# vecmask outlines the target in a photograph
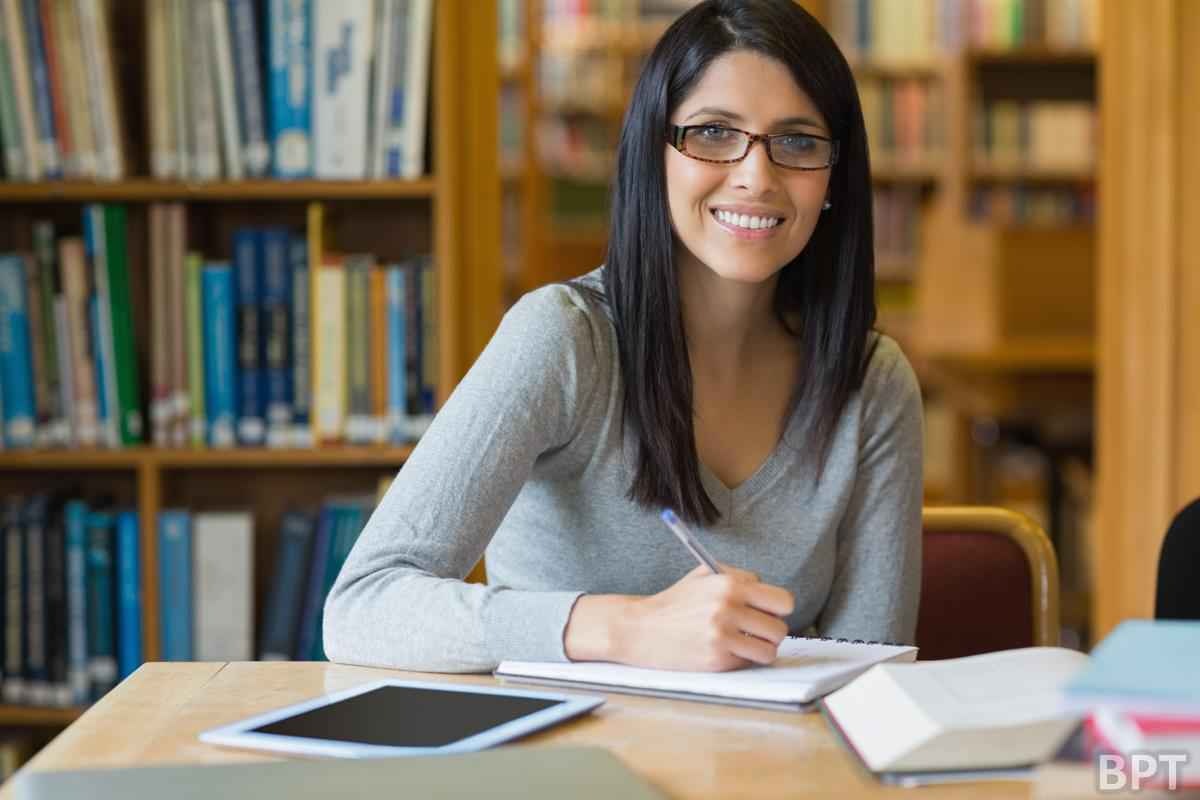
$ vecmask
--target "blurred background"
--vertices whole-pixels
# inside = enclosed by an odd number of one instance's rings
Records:
[[[587,272],[603,262],[614,151],[626,103],[648,50],[688,0],[0,0],[0,731],[0,770],[7,770],[145,660],[323,659],[319,610],[335,575],[381,493],[516,297],[541,285]],[[1063,644],[1085,649],[1125,617],[1151,614],[1159,542],[1173,512],[1200,491],[1200,225],[1200,23],[1200,2],[1175,0],[800,0],[834,35],[856,73],[871,146],[879,327],[899,340],[917,370],[925,397],[926,504],[996,504],[1028,514],[1047,530],[1059,559]]]

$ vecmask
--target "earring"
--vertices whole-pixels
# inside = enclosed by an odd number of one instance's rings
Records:
[[[823,203],[822,210],[829,210],[832,206],[832,205],[831,201],[827,200]]]

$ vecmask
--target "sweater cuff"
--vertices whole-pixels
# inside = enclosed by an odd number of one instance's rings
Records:
[[[492,659],[497,662],[508,660],[564,662],[568,660],[565,653],[563,639],[566,625],[574,604],[584,592],[554,592],[509,590],[498,591],[488,602],[484,615],[485,634]]]

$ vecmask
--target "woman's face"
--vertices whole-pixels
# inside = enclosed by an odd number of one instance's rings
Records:
[[[696,160],[666,145],[666,177],[669,206],[674,232],[683,246],[680,258],[693,259],[726,280],[756,284],[771,278],[803,250],[820,216],[828,187],[829,169],[806,171],[785,168],[770,162],[764,141],[755,141],[742,162],[721,164]],[[713,60],[690,95],[677,107],[669,121],[675,125],[707,125],[736,128],[759,134],[806,133],[827,137],[831,135],[824,119],[781,62],[755,52],[738,49]]]

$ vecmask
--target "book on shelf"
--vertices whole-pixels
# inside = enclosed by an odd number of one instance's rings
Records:
[[[169,661],[277,659],[323,660],[321,613],[328,592],[379,499],[373,494],[328,496],[313,506],[288,506],[281,517],[272,561],[255,565],[256,522],[249,510],[209,511],[173,507],[161,510],[155,526],[157,561],[147,561],[141,549],[138,513],[101,496],[87,498],[59,492],[7,497],[0,505],[0,691],[5,703],[62,708],[89,704],[131,674],[146,656],[142,623],[145,603],[158,608],[161,659]],[[255,609],[255,569],[268,574],[268,592],[263,608]],[[152,600],[143,595],[144,572],[156,570],[158,595]]]
[[[125,140],[117,91],[108,5],[100,0],[5,0],[0,5],[0,143],[4,151],[5,172],[7,180],[34,181],[59,178],[117,180],[125,175]]]
[[[1098,0],[904,0],[831,0],[829,25],[832,35],[852,61],[910,64],[927,62],[945,53],[956,53],[967,47],[1000,50],[1013,50],[1021,48],[1084,49],[1096,47],[1099,38],[1100,6]]]
[[[318,442],[367,445],[404,443],[419,437],[434,414],[438,371],[435,270],[431,259],[422,255],[386,262],[371,254],[326,252],[327,235],[313,251],[304,232],[280,226],[242,226],[232,233],[228,262],[188,250],[186,209],[175,203],[148,206],[148,303],[134,297],[129,261],[129,227],[124,206],[95,204],[85,207],[79,221],[84,235],[37,220],[33,226],[37,253],[0,253],[0,420],[0,444],[9,449],[41,447],[130,447],[147,441],[159,447],[308,447],[314,442],[312,424],[321,421]],[[148,385],[142,385],[137,364],[139,352],[149,356]],[[146,314],[148,341],[137,341],[135,317]],[[313,224],[324,227],[321,204],[313,204]],[[320,269],[309,269],[309,251],[320,253]],[[143,426],[143,394],[149,403],[148,425]]]
[[[330,0],[144,0],[143,70],[149,171],[155,178],[202,181],[250,178],[416,178],[425,172],[429,82],[434,6],[431,0],[383,0],[350,4]],[[69,179],[122,180],[128,175],[126,140],[113,39],[119,12],[106,0],[1,0],[0,5],[0,145],[6,181]]]

